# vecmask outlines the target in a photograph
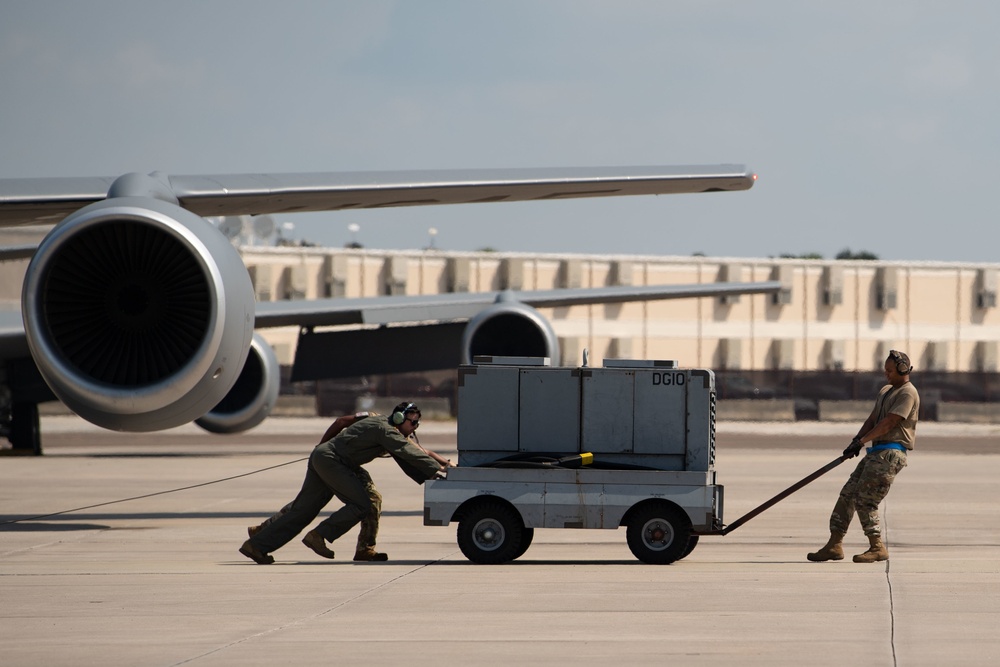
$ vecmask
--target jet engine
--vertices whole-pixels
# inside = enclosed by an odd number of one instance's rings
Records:
[[[150,187],[144,196],[116,196],[116,188],[129,193],[129,177],[118,180],[106,200],[86,206],[59,223],[41,243],[28,268],[22,295],[22,311],[28,345],[40,372],[56,396],[84,419],[111,430],[152,431],[184,424],[205,414],[228,394],[243,369],[253,333],[255,304],[252,286],[240,256],[224,236],[202,218],[170,201],[154,181],[133,175],[141,187]]]
[[[498,297],[496,303],[475,315],[464,328],[461,343],[461,364],[469,364],[477,355],[536,357],[549,357],[559,363],[559,347],[558,340],[548,320],[532,307],[518,301],[509,292],[502,292]]]
[[[291,381],[296,382],[335,378],[456,368],[460,364],[468,364],[477,355],[548,357],[554,360],[560,359],[558,340],[548,320],[532,307],[516,300],[512,293],[502,292],[492,304],[477,313],[467,322],[460,321],[369,329],[313,332],[303,328],[299,336]]]
[[[280,386],[280,368],[273,350],[259,334],[255,332],[246,362],[235,384],[223,400],[195,423],[207,431],[215,433],[233,433],[245,431],[258,425],[268,417],[276,402]]]

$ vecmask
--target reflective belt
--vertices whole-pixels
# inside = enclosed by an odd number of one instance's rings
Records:
[[[890,449],[894,449],[899,450],[905,452],[906,448],[902,444],[895,442],[888,443],[884,443],[872,446],[867,449],[866,453],[869,454],[880,451]]]

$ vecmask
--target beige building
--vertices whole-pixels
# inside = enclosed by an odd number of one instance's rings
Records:
[[[515,289],[525,290],[614,285],[644,285],[779,280],[787,287],[779,294],[542,309],[560,340],[564,364],[579,364],[585,347],[595,364],[604,358],[677,359],[682,365],[734,370],[871,370],[879,368],[889,348],[906,350],[917,368],[926,371],[997,371],[1000,311],[997,306],[997,280],[1000,264],[679,257],[423,251],[395,251],[335,248],[245,247],[241,249],[259,300],[301,299]],[[0,307],[16,308],[27,260],[0,263]],[[293,361],[297,328],[263,331],[284,365]],[[7,244],[37,240],[26,230],[25,238],[4,238]]]
[[[717,258],[424,251],[386,251],[358,249],[244,247],[242,252],[259,300],[373,296],[385,294],[427,294],[454,291],[526,290],[615,285],[646,285],[778,280],[786,287],[778,294],[542,309],[560,340],[564,364],[580,364],[584,347],[595,365],[603,358],[676,359],[681,365],[733,370],[878,370],[891,347],[907,351],[917,369],[947,371],[997,371],[1000,320],[996,298],[999,264]],[[263,332],[274,347],[282,364],[292,363],[297,330],[293,328]]]
[[[241,251],[259,301],[471,291],[526,290],[615,285],[649,285],[778,280],[786,287],[778,294],[541,309],[559,339],[563,365],[579,365],[587,348],[592,366],[607,358],[672,359],[684,366],[736,371],[808,371],[839,370],[869,373],[880,370],[889,349],[906,350],[918,371],[989,372],[989,378],[970,377],[958,391],[926,384],[930,377],[922,376],[927,417],[945,421],[997,421],[996,403],[960,403],[985,392],[987,401],[995,401],[1000,321],[997,305],[998,264],[588,255],[280,247],[243,247]],[[726,399],[726,419],[793,419],[801,417],[794,399],[735,401]],[[17,309],[27,260],[0,263],[0,309]],[[869,398],[860,401],[816,400],[819,419],[863,419],[870,407]],[[294,361],[298,327],[261,330],[283,365]]]

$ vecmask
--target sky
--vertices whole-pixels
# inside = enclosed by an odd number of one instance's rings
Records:
[[[0,178],[118,175],[129,171],[204,174],[423,169],[713,164],[746,163],[759,177],[749,192],[428,207],[281,216],[292,238],[337,247],[355,239],[367,248],[423,248],[433,242],[440,249],[737,257],[758,258],[815,253],[830,259],[843,250],[872,252],[882,259],[1000,262],[997,200],[1000,154],[1000,3],[899,1],[561,1],[264,1],[0,0]]]

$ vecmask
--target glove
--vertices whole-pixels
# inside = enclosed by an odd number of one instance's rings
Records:
[[[843,452],[843,458],[853,458],[859,455],[864,446],[858,437],[855,437],[847,448]]]

